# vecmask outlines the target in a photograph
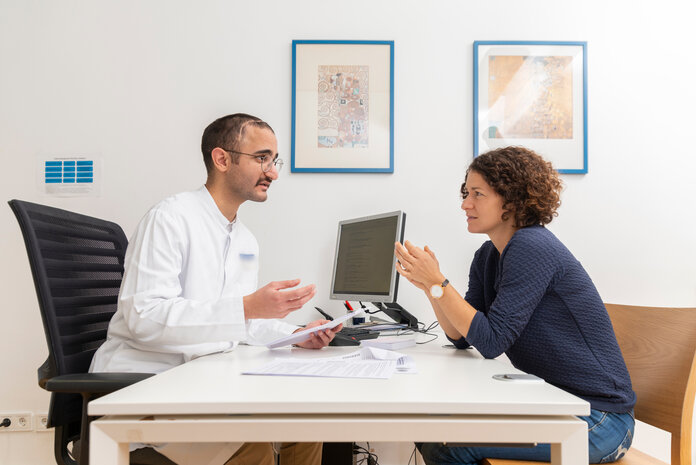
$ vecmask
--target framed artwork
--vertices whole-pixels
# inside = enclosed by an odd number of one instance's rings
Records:
[[[587,77],[586,42],[502,41],[475,41],[474,46],[474,156],[496,148],[513,145],[523,146],[533,150],[551,162],[560,173],[587,173]]]
[[[394,127],[393,123],[394,63],[394,41],[359,41],[293,40],[292,45],[292,105],[291,172],[381,172],[392,173],[394,169]]]

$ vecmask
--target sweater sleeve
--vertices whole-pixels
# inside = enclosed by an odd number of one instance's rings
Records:
[[[509,242],[500,259],[500,274],[495,298],[486,314],[478,310],[473,320],[466,338],[485,358],[495,358],[509,349],[515,342],[523,331],[557,274],[560,273],[560,262],[554,255],[552,248],[544,246],[544,241],[534,234],[519,234],[520,230]]]
[[[483,275],[483,268],[485,260],[483,250],[485,246],[480,248],[479,248],[475,254],[470,267],[468,288],[465,296],[465,300],[478,311],[483,311],[485,307]]]
[[[487,246],[483,246],[476,251],[470,267],[468,287],[467,291],[465,295],[465,300],[477,310],[481,311],[485,308],[484,287],[482,275],[483,271],[484,254],[483,250]],[[453,343],[456,348],[463,349],[470,347],[470,344],[464,336],[456,340],[446,335],[448,339]]]

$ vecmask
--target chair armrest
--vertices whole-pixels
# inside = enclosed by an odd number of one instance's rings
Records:
[[[153,376],[153,373],[132,373],[101,372],[97,373],[81,373],[56,376],[47,380],[44,387],[47,391],[59,393],[93,393],[104,394],[113,392],[130,385]]]

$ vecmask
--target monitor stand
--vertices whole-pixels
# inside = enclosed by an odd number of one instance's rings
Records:
[[[407,311],[396,302],[389,303],[379,302],[372,302],[376,307],[390,317],[397,323],[406,325],[412,329],[418,329],[418,319]]]

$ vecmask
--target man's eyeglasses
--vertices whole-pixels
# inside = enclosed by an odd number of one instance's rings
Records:
[[[233,150],[222,149],[229,153],[234,153],[253,157],[261,164],[262,170],[265,173],[271,170],[272,165],[276,167],[276,171],[280,171],[284,163],[282,159],[278,158],[273,159],[270,155],[265,155],[251,154],[237,151]]]

